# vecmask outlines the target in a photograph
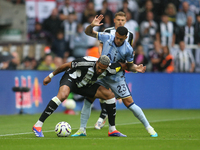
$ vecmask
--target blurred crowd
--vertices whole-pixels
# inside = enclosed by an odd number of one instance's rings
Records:
[[[63,5],[53,9],[50,16],[40,22],[36,22],[34,31],[29,32],[28,35],[29,40],[39,41],[37,42],[45,41],[47,50],[45,55],[41,60],[37,61],[33,58],[27,57],[20,61],[16,52],[9,54],[7,53],[1,54],[2,57],[12,55],[8,61],[0,62],[0,69],[4,69],[39,70],[53,70],[64,63],[83,56],[92,56],[99,57],[98,50],[99,41],[94,38],[85,35],[84,30],[89,25],[96,15],[102,14],[104,15],[103,24],[102,26],[93,28],[97,31],[103,32],[105,28],[114,27],[114,22],[113,21],[116,12],[123,11],[126,15],[126,19],[125,27],[134,34],[133,48],[135,49],[134,64],[142,64],[147,66],[147,71],[152,72],[165,72],[169,73],[174,72],[199,72],[198,68],[200,64],[196,64],[197,61],[195,55],[200,55],[195,51],[200,51],[200,0],[121,0],[122,4],[121,8],[115,12],[110,9],[109,0],[88,0],[86,7],[82,13],[81,17],[77,15],[76,9],[71,4],[70,0],[63,0]],[[101,7],[97,8],[95,7],[97,3],[101,2]],[[20,0],[16,2],[25,2]]]

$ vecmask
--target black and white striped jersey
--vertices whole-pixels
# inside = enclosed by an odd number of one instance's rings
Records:
[[[180,50],[178,51],[176,55],[174,60],[175,64],[176,72],[189,72],[191,67],[191,64],[194,63],[195,63],[195,61],[192,53],[190,49],[186,49],[182,51]]]
[[[175,32],[175,28],[172,22],[169,22],[166,24],[162,22],[161,22],[159,26],[158,27],[158,32],[160,33],[161,45],[164,46],[169,46],[171,47],[173,40],[173,36]]]
[[[101,74],[100,75],[96,74],[96,61],[99,59],[95,57],[86,56],[86,57],[79,58],[72,61],[72,69],[66,71],[66,74],[67,72],[69,79],[67,80],[71,80],[70,79],[75,81],[78,88],[80,88],[86,86],[90,86],[96,82],[96,81],[101,79],[106,76],[115,74],[121,70],[121,66],[120,63],[114,63],[110,64],[108,68]]]
[[[132,32],[128,30],[127,40],[126,38],[127,42],[129,42],[130,45],[132,45],[135,37],[134,36]],[[107,28],[103,31],[109,33],[113,35],[115,35],[116,30],[115,27],[109,27],[111,28]]]

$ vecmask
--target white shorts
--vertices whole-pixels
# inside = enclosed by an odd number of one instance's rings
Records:
[[[97,83],[103,86],[108,89],[110,88],[115,95],[115,98],[118,99],[123,98],[121,99],[131,96],[131,94],[127,84],[126,84],[125,80],[118,81],[118,82],[110,80],[108,80],[104,78],[102,79],[97,81],[96,83]]]

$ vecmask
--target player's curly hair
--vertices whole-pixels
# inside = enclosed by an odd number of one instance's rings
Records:
[[[99,62],[104,65],[107,65],[108,66],[110,62],[110,61],[109,57],[105,55],[101,55],[99,59],[98,58],[98,62]]]

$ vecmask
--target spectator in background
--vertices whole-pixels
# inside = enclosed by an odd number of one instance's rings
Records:
[[[187,2],[189,6],[189,10],[192,11],[196,16],[200,11],[200,1],[198,0],[182,0],[182,2]],[[184,8],[182,7],[184,6],[180,5],[180,9]]]
[[[187,21],[186,25],[179,29],[179,31],[178,36],[177,34],[179,40],[177,41],[184,41],[184,43],[188,46],[193,46],[194,43],[195,45],[196,40],[195,42],[195,37],[196,35],[194,26],[192,24],[193,20],[191,19],[194,19],[190,16],[187,17]]]
[[[71,52],[73,48],[73,39],[76,33],[77,24],[78,24],[76,20],[74,18],[74,14],[71,14],[71,12],[68,16],[68,20],[65,20],[63,26],[64,24],[64,37],[67,44],[67,48],[69,52],[70,51]]]
[[[51,54],[47,54],[44,56],[44,60],[41,62],[40,63],[37,68],[37,70],[55,70],[56,68],[55,64],[53,62],[53,56]]]
[[[133,11],[132,16],[133,20],[134,20],[138,21],[139,11],[138,1],[136,0],[128,0],[128,7],[131,11],[132,13]]]
[[[58,30],[60,30],[61,26],[62,20],[61,21],[58,15],[58,11],[57,8],[54,8],[52,11],[51,15],[46,19],[44,20],[42,25],[43,29],[44,30],[50,33],[53,37],[54,38],[56,38]]]
[[[176,15],[177,13],[175,5],[173,3],[169,3],[166,8],[165,11],[166,14],[168,15],[169,21],[173,23],[175,28],[176,26]]]
[[[102,9],[98,11],[97,10],[97,15],[98,15],[102,14],[104,17],[104,19],[103,18],[102,23],[107,23],[108,23],[108,19],[107,22],[105,20],[106,19],[105,16],[110,19],[110,24],[111,24],[115,23],[113,22],[114,16],[113,12],[110,10],[109,11],[107,0],[103,0],[102,5]]]
[[[104,24],[103,25],[99,27],[99,32],[102,32],[107,28],[114,26],[113,22],[109,15],[105,15],[103,21],[104,19]]]
[[[161,20],[161,21],[158,27],[158,30],[156,34],[156,39],[160,42],[162,46],[169,46],[170,48],[174,46],[176,38],[175,32],[175,28],[172,22],[169,21],[168,15],[164,13],[163,15],[162,13]]]
[[[32,40],[40,42],[44,42],[51,43],[52,39],[52,38],[49,33],[43,30],[42,27],[41,23],[37,22],[35,24],[35,30],[29,33],[29,39]]]
[[[88,22],[88,18],[91,16],[96,16],[97,13],[94,8],[94,4],[93,1],[89,1],[87,4],[86,9],[83,11],[82,15],[82,19],[81,23],[83,24],[87,22]]]
[[[136,65],[143,64],[145,67],[148,63],[148,60],[146,56],[145,55],[144,50],[143,52],[143,47],[140,45],[138,45],[135,52],[134,59],[134,64],[138,64]]]
[[[82,24],[78,24],[77,26],[76,33],[73,39],[74,46],[72,52],[72,56],[76,58],[84,57],[86,55],[87,45],[87,37],[84,31],[83,25]]]
[[[192,22],[193,20],[192,24],[194,24],[196,21],[194,11],[193,13],[190,9],[189,11],[189,4],[187,2],[183,2],[182,5],[182,10],[179,11],[176,16],[176,24],[180,27],[181,27],[185,26],[187,21],[187,17],[190,16],[192,17]]]
[[[87,44],[88,48],[90,48],[94,47],[96,43],[98,40],[97,39],[90,36],[86,36],[87,38]],[[95,16],[93,15],[89,15],[88,17],[88,21],[83,24],[84,30],[85,30],[88,25],[91,24],[91,23],[93,20]],[[99,29],[99,26],[95,26],[93,29],[95,30],[93,31],[99,31],[100,27]]]
[[[8,61],[4,61],[0,63],[0,70],[8,70],[8,65],[9,67],[10,60],[6,60]]]
[[[60,30],[57,34],[57,35],[51,46],[51,50],[55,55],[59,57],[64,58],[65,53],[67,53],[68,57],[70,54],[70,52],[67,46],[67,44],[64,38],[64,33],[61,31]]]
[[[123,0],[123,4],[121,9],[117,11],[121,11],[125,13],[130,12],[131,13],[131,17],[133,17],[130,19],[134,19],[134,17],[132,16],[134,16],[133,12],[128,8],[128,0]],[[132,14],[133,14],[133,15],[132,15]]]
[[[150,10],[148,13],[147,11],[147,15],[145,20],[143,21],[142,22],[140,26],[140,33],[141,43],[144,49],[145,55],[148,56],[149,51],[152,50],[154,45],[153,45],[156,38],[156,32],[158,27],[157,23],[153,20],[154,18],[153,14]]]
[[[29,56],[25,57],[22,61],[22,62],[18,68],[20,70],[32,70],[32,67],[31,58]]]
[[[186,49],[184,41],[180,41],[179,44],[179,49],[176,55],[174,60],[175,64],[175,72],[190,72],[190,73],[194,72],[195,67],[195,63],[193,55],[191,52],[191,50],[187,49]]]
[[[196,35],[195,40],[196,38],[196,43],[197,43],[199,47],[200,45],[200,12],[196,17],[195,30]]]
[[[77,15],[75,10],[71,5],[71,1],[69,0],[65,0],[65,4],[59,12],[59,16],[62,21],[67,20],[68,20],[68,16],[69,14],[73,14],[74,15],[70,17],[73,17],[73,20],[77,20]]]
[[[0,70],[7,70],[9,66],[10,61],[14,58],[13,57],[9,52],[5,51],[1,52],[0,53]]]
[[[160,63],[159,64],[159,71],[162,72],[170,73],[174,72],[174,66],[173,57],[170,53],[169,47],[167,46],[166,46],[162,48],[163,51]]]
[[[99,50],[99,41],[96,41],[95,45],[92,47],[87,49],[86,54],[86,56],[90,56],[98,58],[100,57]]]
[[[32,59],[31,57],[32,70],[37,70],[38,65],[38,61],[33,57]]]
[[[141,12],[140,11],[138,22],[139,20],[139,24],[141,24],[141,22],[146,20],[147,12],[152,12],[154,17],[154,19],[156,22],[157,23],[158,23],[157,14],[154,13],[154,11],[153,6],[154,8],[153,4],[151,0],[146,0],[145,5]]]
[[[53,58],[53,62],[55,65],[55,69],[56,69],[64,63],[63,60],[63,58],[56,56]]]
[[[10,70],[17,70],[20,65],[20,57],[18,52],[16,51],[12,52],[11,55],[13,56],[13,60],[12,58],[7,69]]]
[[[161,55],[162,57],[161,53],[162,55],[162,50],[161,45],[159,41],[154,41],[154,49],[149,52],[149,56],[151,64],[151,71],[154,72],[158,72],[159,70],[159,64],[161,60]]]
[[[139,36],[139,28],[138,24],[134,19],[133,21],[131,14],[132,16],[131,12],[127,11],[126,14],[126,18],[127,20],[124,26],[133,33],[134,36],[133,47],[135,47],[137,42],[138,42]]]

